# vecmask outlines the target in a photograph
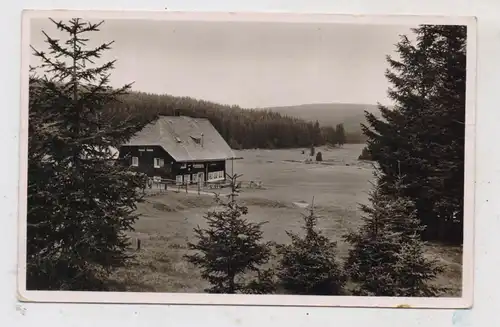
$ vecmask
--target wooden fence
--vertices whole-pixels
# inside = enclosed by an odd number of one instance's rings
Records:
[[[177,183],[176,180],[166,179],[154,180],[149,178],[145,189],[143,189],[143,194],[154,195],[170,192],[172,191],[178,193],[184,192],[185,193],[196,193],[200,194],[203,192],[209,192],[211,193],[215,190],[229,187],[228,181],[224,180],[211,182],[201,181],[197,183]],[[262,181],[243,180],[238,182],[239,188],[264,189]]]

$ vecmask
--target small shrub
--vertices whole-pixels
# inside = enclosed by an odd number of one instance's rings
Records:
[[[361,153],[358,158],[358,160],[364,160],[371,161],[373,160],[370,152],[367,147],[364,147]]]
[[[241,150],[242,148],[241,144],[240,144],[234,139],[230,139],[229,144],[231,148],[231,149],[236,150]]]
[[[319,162],[323,161],[322,154],[323,153],[319,152],[316,154],[316,161]]]

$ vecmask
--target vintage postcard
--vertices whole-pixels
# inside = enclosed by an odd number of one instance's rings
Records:
[[[30,11],[23,12],[20,205],[19,216],[19,301],[62,302],[387,307],[467,308],[473,305],[473,260],[476,20],[472,17],[374,16],[310,14],[64,11]]]

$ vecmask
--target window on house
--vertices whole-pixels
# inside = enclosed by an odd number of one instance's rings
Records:
[[[132,161],[131,165],[135,167],[137,167],[139,164],[139,158],[137,157],[132,157]]]
[[[182,175],[177,175],[176,178],[176,184],[178,185],[182,184],[182,179],[183,181]]]
[[[201,139],[200,137],[192,136],[191,135],[192,140],[196,143],[199,144],[201,143]]]
[[[164,167],[164,159],[160,158],[154,158],[154,168],[159,168]]]

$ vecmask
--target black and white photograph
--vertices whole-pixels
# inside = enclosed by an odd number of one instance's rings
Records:
[[[474,193],[475,19],[467,18],[298,14],[51,11],[24,11],[23,40],[19,264],[20,301],[47,302],[84,302],[347,306],[471,307],[472,299]]]

